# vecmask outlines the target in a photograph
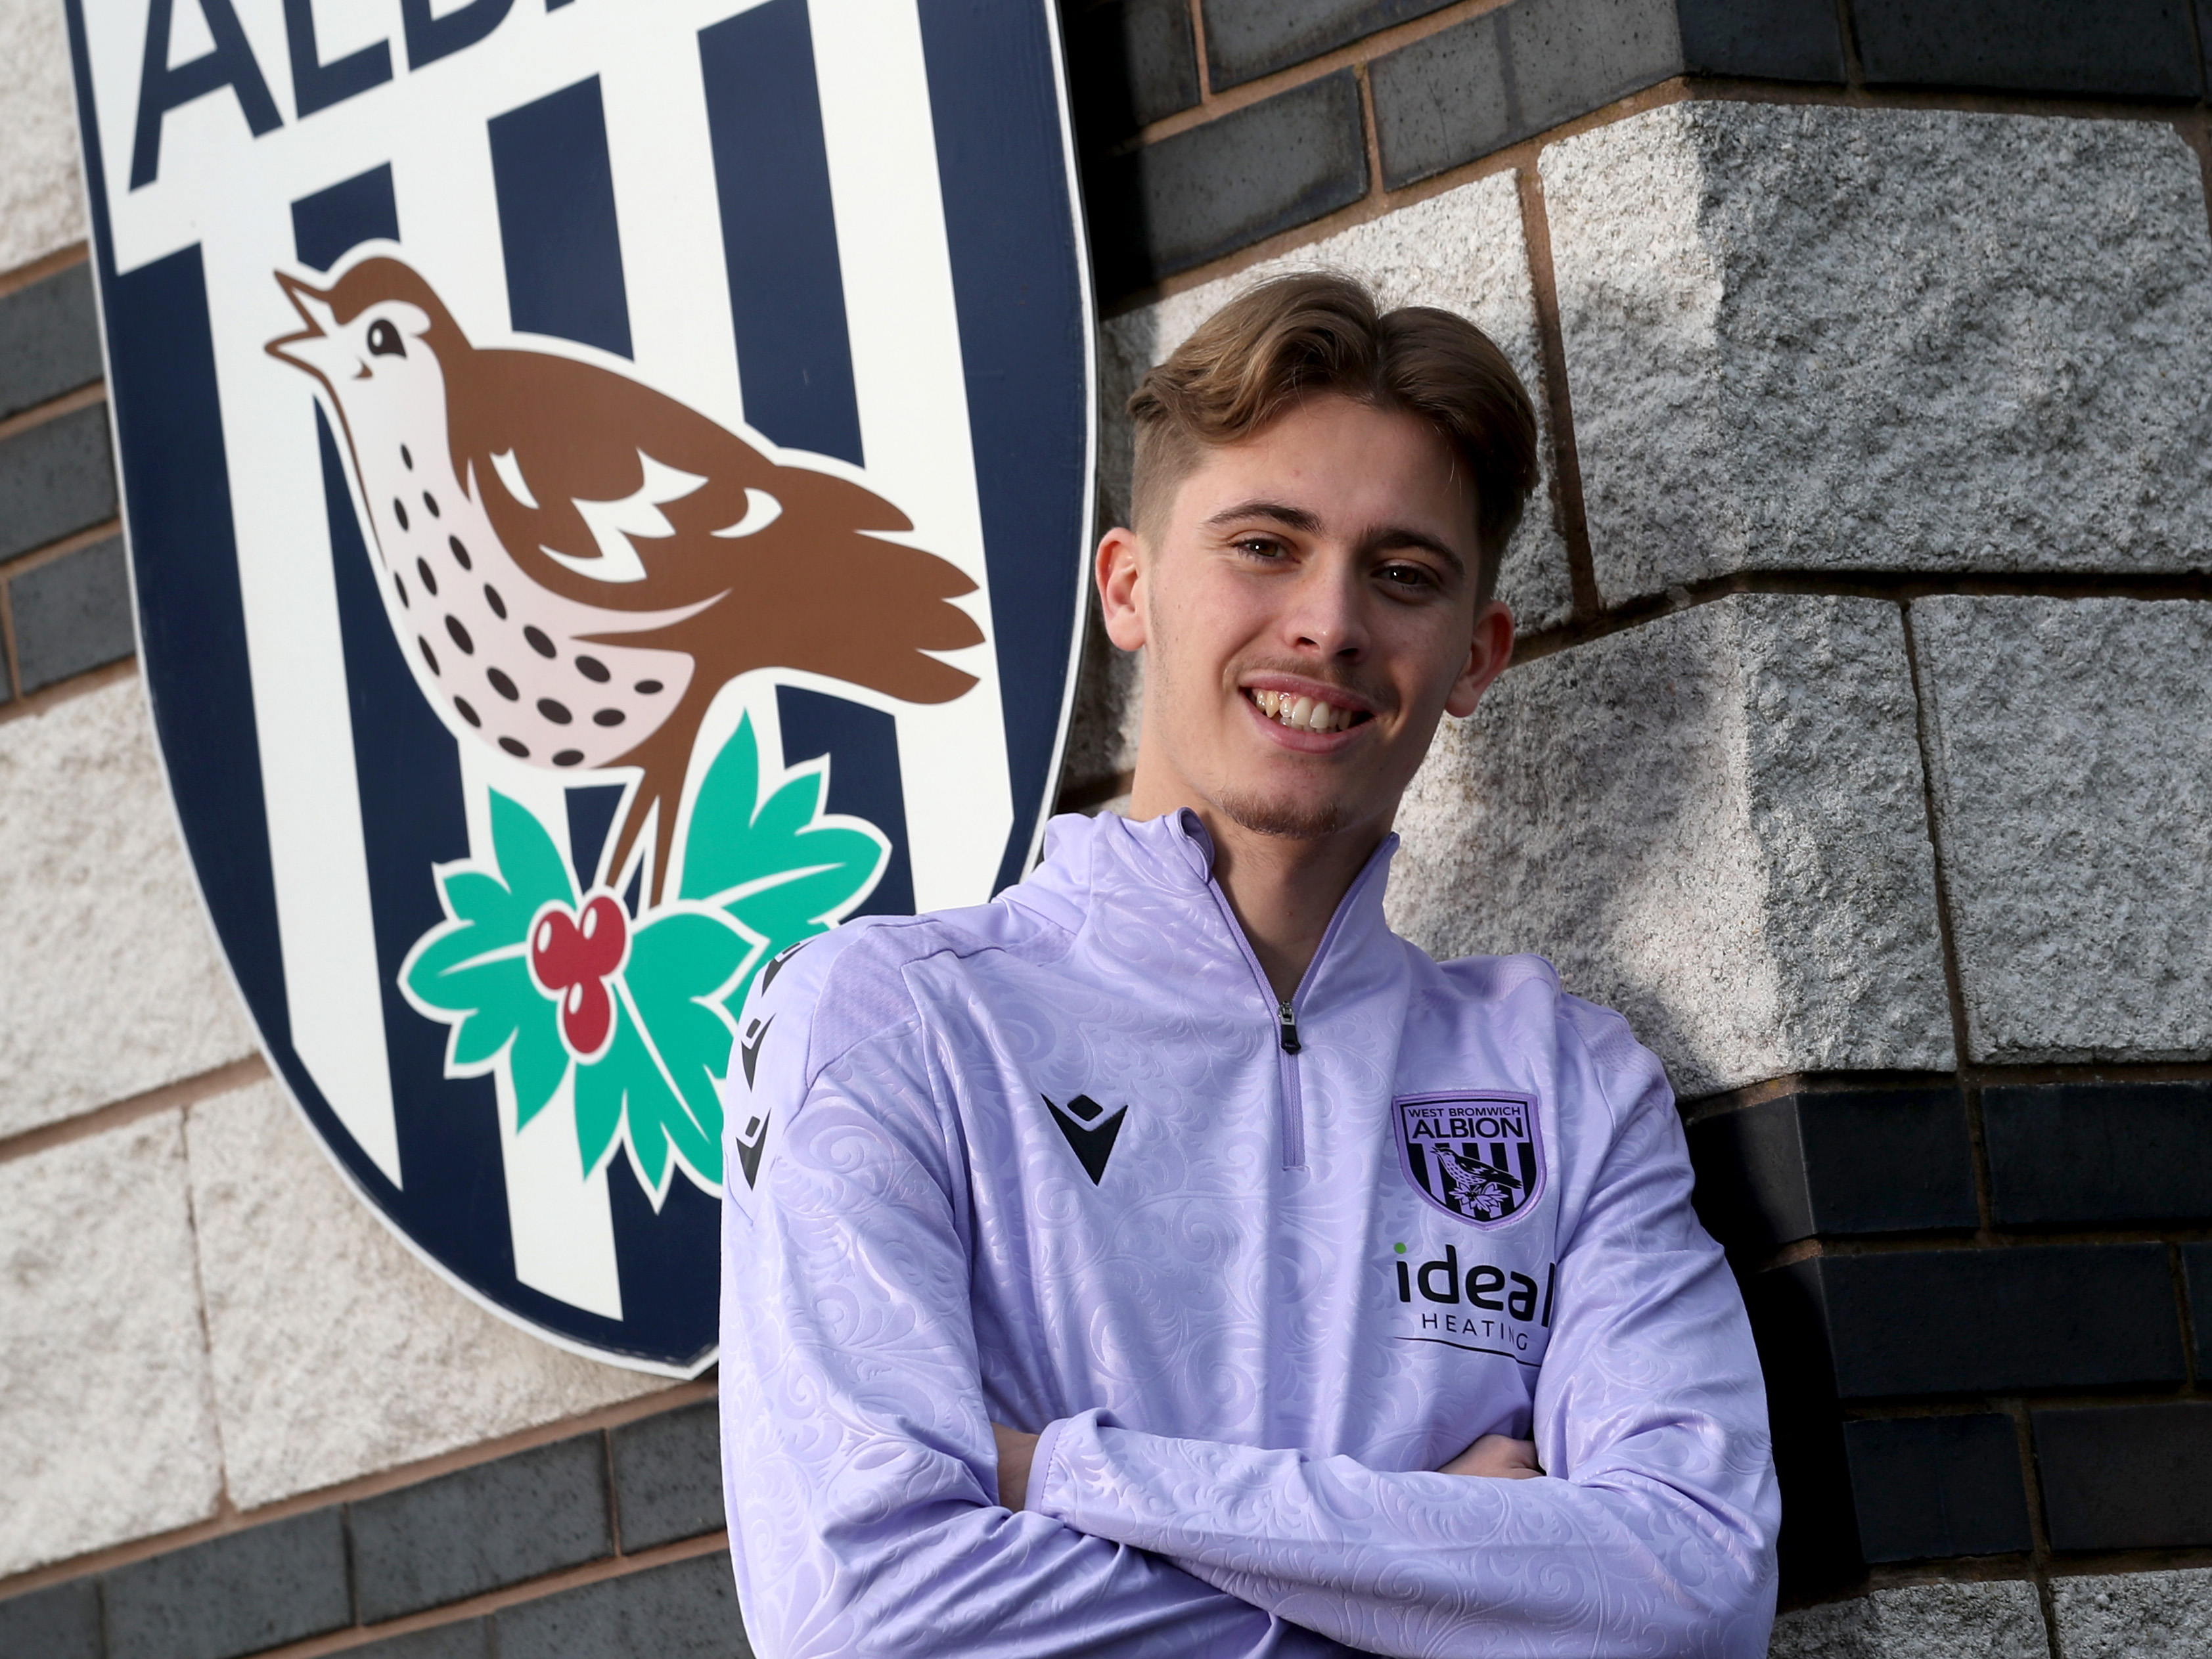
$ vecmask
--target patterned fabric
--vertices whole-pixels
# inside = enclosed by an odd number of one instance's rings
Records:
[[[721,1406],[732,1553],[750,1641],[763,1656],[894,1655],[1763,1655],[1772,1617],[1778,1511],[1759,1368],[1735,1282],[1692,1212],[1686,1149],[1662,1070],[1615,1015],[1564,994],[1550,964],[1530,956],[1437,963],[1388,930],[1381,905],[1393,839],[1354,883],[1293,1003],[1297,1047],[1217,884],[1203,828],[1186,813],[1148,821],[1058,819],[1040,871],[987,907],[924,917],[860,921],[804,947],[756,984],[741,1024],[755,1066],[730,1081],[726,1121],[755,1156],[726,1159]],[[1485,1432],[1535,1439],[1547,1477],[1511,1482],[1431,1473]],[[993,1420],[1042,1434],[1024,1512],[998,1507]]]

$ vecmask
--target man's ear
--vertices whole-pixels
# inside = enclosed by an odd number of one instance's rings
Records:
[[[1102,618],[1109,637],[1117,647],[1135,652],[1147,644],[1146,635],[1142,548],[1138,534],[1126,527],[1109,529],[1100,543],[1096,557],[1096,579],[1101,600]]]
[[[1510,611],[1502,603],[1492,599],[1475,618],[1468,656],[1445,702],[1445,711],[1455,718],[1465,718],[1474,712],[1482,694],[1510,661],[1515,637],[1514,622]]]

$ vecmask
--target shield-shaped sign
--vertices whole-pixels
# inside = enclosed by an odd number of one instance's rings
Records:
[[[1071,697],[1091,478],[1091,316],[1053,6],[1036,0],[67,0],[145,677],[174,800],[207,905],[271,1060],[339,1165],[403,1237],[471,1295],[554,1341],[647,1369],[690,1375],[713,1357],[724,1081],[736,1060],[734,1015],[752,975],[781,951],[848,916],[977,902],[1020,874],[1037,846]]]
[[[1427,1201],[1460,1220],[1484,1228],[1499,1225],[1527,1210],[1541,1192],[1545,1164],[1535,1101],[1532,1096],[1486,1091],[1402,1096],[1393,1103],[1402,1172]]]

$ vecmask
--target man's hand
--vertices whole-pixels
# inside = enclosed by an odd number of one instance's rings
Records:
[[[1535,1443],[1492,1433],[1480,1437],[1440,1470],[1448,1474],[1515,1480],[1537,1478],[1545,1473],[1538,1464]],[[1007,1431],[1002,1431],[1002,1472],[1004,1468],[1003,1437]],[[1025,1480],[1027,1465],[1025,1457],[1023,1468]]]
[[[1039,1437],[993,1423],[998,1455],[998,1492],[1000,1504],[1011,1510],[1020,1511],[1024,1506],[1033,1455]],[[1533,1443],[1529,1449],[1533,1457]]]

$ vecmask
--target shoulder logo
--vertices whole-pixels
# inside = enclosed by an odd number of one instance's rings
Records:
[[[756,1186],[772,1113],[762,1113],[750,1117],[735,1137],[739,1169],[749,1189]]]
[[[748,1089],[753,1086],[758,1054],[774,1017],[770,1016],[767,1020],[756,1019],[750,1024],[740,1041],[740,1054]]]
[[[1085,1094],[1077,1094],[1065,1106],[1041,1095],[1054,1121],[1095,1186],[1100,1183],[1127,1111],[1126,1105],[1106,1116],[1103,1107]]]
[[[1546,1164],[1534,1096],[1486,1091],[1401,1096],[1394,1102],[1394,1119],[1402,1172],[1425,1200],[1458,1219],[1483,1229],[1500,1225],[1529,1207],[1541,1192]]]
[[[760,988],[763,995],[769,991],[782,969],[807,941],[801,939],[785,947],[772,958],[763,970],[760,980]]]

